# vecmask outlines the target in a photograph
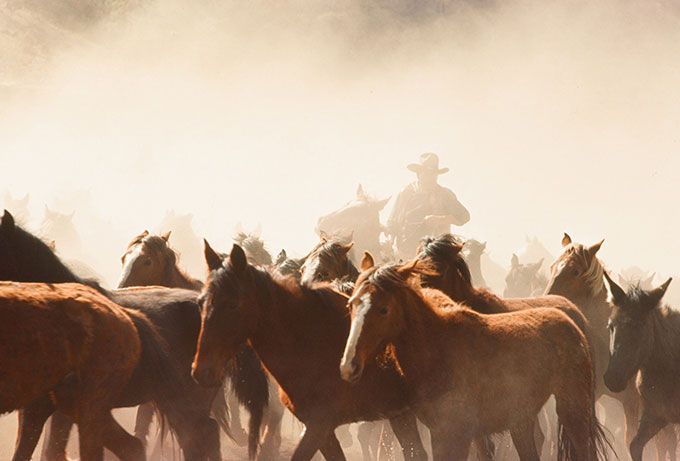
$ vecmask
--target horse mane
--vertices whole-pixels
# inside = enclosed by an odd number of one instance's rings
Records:
[[[421,290],[421,276],[430,276],[437,275],[436,269],[428,261],[418,260],[417,263],[413,264],[408,277],[404,277],[397,269],[404,266],[398,263],[386,264],[372,268],[361,274],[356,283],[356,287],[365,282],[369,283],[379,289],[385,291],[405,289]]]
[[[266,265],[268,266],[273,264],[273,260],[271,255],[266,248],[263,240],[255,235],[243,232],[239,232],[233,239],[236,243],[240,245],[253,262],[259,265]]]
[[[593,256],[589,265],[588,262],[587,248],[583,245],[573,243],[566,247],[563,254],[575,256],[586,270],[581,276],[581,277],[590,291],[591,296],[595,296],[606,290],[604,283],[603,276],[604,268],[597,256]]]
[[[73,282],[82,284],[90,287],[110,298],[110,293],[100,285],[99,281],[94,279],[84,279],[75,274],[59,257],[56,253],[45,241],[28,231],[24,229],[16,223],[12,231],[13,235],[12,240],[12,244],[16,250],[27,254],[26,258],[21,259],[25,261],[30,261],[37,270],[44,274],[40,277],[33,277],[33,279],[40,278],[44,280],[19,280],[22,282],[43,282],[47,280],[56,283],[62,283]]]
[[[434,263],[435,267],[442,276],[446,274],[446,269],[451,264],[454,269],[458,270],[466,284],[472,286],[472,276],[468,265],[461,254],[461,247],[463,243],[459,238],[451,234],[444,234],[436,238],[431,236],[421,239],[420,251],[417,257],[422,260],[428,259]]]

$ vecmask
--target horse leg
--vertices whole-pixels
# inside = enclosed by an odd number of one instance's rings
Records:
[[[363,422],[359,423],[357,431],[357,438],[361,447],[363,459],[363,461],[374,461],[374,458],[371,453],[370,446],[372,441],[372,437],[376,422]]]
[[[535,419],[532,419],[520,424],[511,429],[510,432],[512,439],[518,454],[521,461],[538,461],[540,458],[537,449],[534,434]]]
[[[400,444],[403,456],[405,460],[423,461],[427,461],[427,454],[421,440],[417,425],[416,417],[412,414],[408,413],[389,420],[393,432]]]
[[[108,423],[104,414],[108,410],[96,410],[89,408],[81,408],[78,412],[79,418],[77,422],[79,434],[79,441],[80,459],[83,461],[103,461],[103,449],[106,429],[108,428]]]
[[[479,461],[494,461],[494,445],[492,440],[490,436],[486,436],[484,437],[476,437],[473,442],[476,448],[477,454]]]
[[[40,398],[19,411],[19,418],[17,436],[15,450],[12,461],[26,461],[30,460],[40,437],[46,420],[55,410],[54,405],[48,395]]]
[[[240,411],[240,404],[236,395],[232,390],[228,390],[227,404],[230,411],[230,425],[233,438],[238,446],[246,446],[248,442],[248,435],[241,422]],[[220,392],[224,392],[223,388]]]
[[[394,439],[394,435],[389,426],[383,421],[381,428],[379,439],[377,458],[378,461],[394,461],[395,457],[394,449],[393,445]]]
[[[431,436],[433,455],[433,461],[467,461],[471,443],[473,439],[471,434],[463,427],[459,425],[455,426],[450,425],[442,428],[431,429]]]
[[[43,449],[42,456],[47,461],[66,461],[66,450],[70,433],[74,422],[67,416],[59,411],[55,411],[52,416],[49,425],[49,432],[46,438],[43,442]]]
[[[134,432],[136,437],[146,446],[150,426],[152,422],[154,410],[153,405],[149,402],[148,402],[139,406],[137,411]]]
[[[314,455],[326,441],[332,429],[330,422],[326,421],[317,421],[307,422],[301,438],[291,458],[291,461],[310,461]]]
[[[219,427],[216,421],[208,415],[208,409],[204,408],[202,412],[190,407],[183,406],[169,405],[159,402],[159,408],[176,434],[180,446],[185,459],[201,461],[206,460],[221,461]]]
[[[335,434],[332,430],[326,439],[326,440],[320,449],[322,454],[327,461],[346,461],[342,448]]]
[[[638,429],[637,433],[630,444],[630,448],[629,448],[632,461],[642,461],[642,456],[643,450],[648,441],[657,433],[668,424],[666,420],[643,412]]]
[[[102,422],[104,426],[104,446],[110,450],[114,454],[122,461],[145,461],[145,451],[143,441],[125,431],[113,417],[110,413],[107,413]]]
[[[629,383],[625,390],[619,397],[621,401],[623,408],[625,420],[625,437],[626,445],[630,445],[638,430],[638,427],[640,415],[640,396],[633,383]]]
[[[659,431],[659,433],[654,438],[657,456],[657,461],[666,461],[668,455],[671,461],[675,461],[675,453],[677,442],[674,425],[670,424]]]
[[[266,411],[267,425],[261,448],[261,456],[265,459],[277,459],[282,439],[281,436],[281,423],[285,410],[285,408],[279,399],[275,398],[270,400],[269,404]]]

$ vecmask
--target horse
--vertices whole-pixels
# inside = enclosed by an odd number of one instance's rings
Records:
[[[609,299],[613,306],[608,323],[608,327],[611,337],[611,355],[604,379],[606,386],[613,392],[622,392],[637,375],[637,387],[641,395],[641,411],[640,424],[636,433],[630,444],[630,454],[633,461],[641,461],[644,445],[662,429],[680,421],[680,395],[678,378],[680,374],[680,312],[674,311],[667,306],[661,305],[661,301],[672,279],[668,280],[655,289],[646,290],[639,286],[633,286],[626,292],[613,281],[608,274],[604,272],[608,287]],[[671,453],[671,459],[675,459],[674,449]]]
[[[171,405],[167,405],[160,411],[167,417],[171,427],[176,433],[185,457],[198,460],[219,458],[219,436],[217,424],[208,414],[217,389],[203,389],[190,378],[190,367],[195,351],[200,325],[200,313],[196,300],[196,292],[181,289],[149,288],[126,289],[110,292],[91,281],[81,280],[70,271],[43,241],[16,225],[11,214],[5,210],[0,222],[0,280],[31,282],[61,283],[72,282],[89,284],[116,303],[146,315],[154,328],[158,330],[180,368],[181,376],[176,379],[159,379],[150,375],[145,379],[150,385],[131,387],[125,391],[128,396],[124,406],[132,406],[152,400],[154,396],[173,393],[179,382],[181,391]],[[253,369],[253,364],[244,358],[244,363],[236,368],[232,382],[240,383],[236,390],[244,402],[252,399],[254,407],[260,409],[251,420],[251,426],[258,426],[250,432],[260,434],[258,417],[266,404],[268,396],[263,370]],[[25,417],[21,418],[15,460],[29,460],[50,409],[48,397],[24,408]],[[51,435],[58,438],[47,442],[51,459],[64,459],[65,446],[71,423],[57,412],[52,421]],[[141,367],[138,371],[142,378],[153,371],[154,367]],[[253,451],[257,446],[257,435],[250,441]],[[140,336],[144,343],[151,334]],[[139,334],[149,333],[146,328]]]
[[[481,242],[475,239],[464,239],[463,255],[469,266],[472,276],[473,284],[478,287],[487,288],[500,293],[504,285],[504,281],[506,274],[506,269],[491,259],[486,251],[487,242]]]
[[[301,276],[300,270],[305,261],[306,257],[300,258],[292,258],[288,257],[287,252],[283,248],[277,256],[274,265],[274,269],[280,276],[290,276],[299,280],[300,280]]]
[[[606,388],[603,379],[609,358],[609,335],[607,324],[611,308],[607,302],[607,292],[603,279],[603,267],[596,255],[604,240],[589,246],[572,242],[571,237],[565,233],[562,239],[563,253],[550,265],[550,277],[545,293],[564,296],[578,306],[590,323],[593,333],[591,344],[594,350],[594,360],[596,364],[596,398],[606,394],[622,402],[625,419],[625,442],[629,444],[636,430],[639,417],[639,396],[632,383],[621,393],[613,393]]]
[[[389,418],[407,459],[427,459],[414,419],[405,406],[407,397],[399,371],[390,364],[373,362],[366,365],[366,380],[360,386],[351,386],[341,379],[337,366],[349,329],[348,297],[326,285],[310,287],[302,286],[293,278],[280,278],[268,270],[249,263],[241,247],[234,245],[228,256],[221,256],[205,241],[205,256],[210,272],[205,286],[199,298],[202,309],[202,326],[191,375],[200,383],[210,386],[220,381],[223,365],[243,342],[248,341],[280,386],[282,402],[307,427],[292,456],[292,461],[308,461],[319,449],[327,459],[345,460],[342,449],[332,429],[339,425],[357,421]]]
[[[518,256],[513,253],[511,260],[511,267],[505,279],[506,285],[503,295],[506,298],[523,298],[543,294],[548,280],[540,273],[540,269],[543,263],[543,258],[536,263],[520,264]]]
[[[322,237],[318,244],[311,251],[306,258],[300,269],[302,284],[310,286],[315,283],[336,281],[340,285],[345,282],[355,282],[359,272],[349,257],[349,252],[355,244],[352,242],[345,244]]]
[[[392,197],[380,200],[374,199],[364,192],[363,186],[359,185],[356,193],[356,197],[341,208],[318,219],[315,231],[321,236],[322,231],[329,235],[340,232],[352,233],[356,249],[361,252],[367,250],[377,255],[381,255],[380,235],[383,230],[379,217],[380,212]]]
[[[160,366],[158,361],[164,353],[157,332],[152,340],[157,341],[155,355],[145,350],[140,337],[142,328],[151,326],[143,314],[122,308],[91,287],[75,283],[57,284],[0,282],[0,353],[4,359],[0,363],[0,414],[23,408],[34,409],[21,412],[21,419],[34,418],[44,421],[54,409],[58,409],[78,423],[81,460],[88,461],[102,460],[105,445],[122,460],[145,460],[143,447],[140,441],[126,432],[112,417],[111,411],[124,396],[126,387],[131,382],[140,385],[139,376],[134,376],[140,369],[147,368],[158,370]],[[24,433],[16,451],[33,451],[38,438],[39,433]]]
[[[177,253],[169,246],[170,230],[161,236],[150,234],[145,230],[129,243],[121,259],[122,269],[117,288],[136,286],[147,286],[151,285],[175,288],[181,288],[198,291],[202,288],[202,282],[188,275],[179,267]]]
[[[344,381],[360,384],[364,378],[366,366],[378,356],[392,355],[408,384],[410,403],[419,419],[430,428],[434,460],[466,459],[473,439],[509,429],[521,460],[539,459],[533,437],[536,415],[551,395],[555,396],[560,429],[559,459],[593,460],[605,455],[607,440],[594,414],[593,372],[587,340],[580,329],[561,311],[551,308],[528,309],[502,314],[484,315],[457,304],[439,290],[421,287],[419,277],[433,273],[429,265],[418,258],[407,264],[375,266],[372,257],[366,252],[362,261],[361,272],[349,303],[351,307],[351,327],[339,368]],[[512,395],[513,399],[502,399],[501,395]]]
[[[536,236],[532,237],[525,235],[525,245],[516,252],[519,259],[523,261],[536,261],[540,260],[549,261],[553,261],[555,257]],[[542,275],[547,276],[548,274],[548,268],[540,270]]]
[[[427,237],[422,239],[418,251],[417,258],[426,261],[434,268],[434,273],[421,276],[421,283],[426,287],[439,289],[456,302],[464,305],[477,312],[485,314],[494,314],[541,307],[552,307],[563,311],[581,330],[588,340],[591,334],[587,321],[578,308],[565,298],[560,296],[547,296],[528,298],[500,298],[487,289],[483,288],[477,288],[473,285],[471,272],[467,263],[462,254],[465,244],[457,237],[451,234],[444,234],[438,237]],[[543,445],[544,437],[543,432],[537,432],[537,444],[539,448]]]

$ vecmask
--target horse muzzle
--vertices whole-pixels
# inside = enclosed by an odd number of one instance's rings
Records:
[[[356,383],[360,379],[362,375],[363,369],[363,365],[357,362],[356,359],[353,359],[349,361],[343,361],[340,366],[340,372],[342,379],[352,384]]]
[[[604,376],[604,382],[607,388],[613,392],[622,392],[626,387],[628,383],[628,380],[623,378],[619,373],[614,373],[609,370],[608,369]]]

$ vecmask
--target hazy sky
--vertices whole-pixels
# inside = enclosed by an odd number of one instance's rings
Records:
[[[50,43],[38,71],[9,73],[0,114],[1,185],[17,197],[29,191],[35,218],[41,215],[44,202],[70,213],[69,198],[89,190],[99,216],[114,223],[121,239],[105,243],[121,249],[136,232],[157,226],[167,209],[193,213],[196,231],[225,251],[239,221],[248,230],[263,225],[263,237],[275,254],[282,247],[301,255],[317,240],[313,230],[317,218],[351,200],[359,183],[378,198],[390,196],[416,177],[405,168],[423,152],[434,151],[452,171],[440,177],[442,184],[453,189],[472,214],[471,222],[455,231],[487,241],[490,255],[507,266],[512,252],[524,245],[524,235],[536,235],[556,254],[563,231],[588,244],[606,238],[600,255],[613,269],[637,264],[651,271],[677,274],[679,253],[676,181],[680,167],[680,12],[665,1],[462,2],[449,5],[442,14],[409,14],[350,4],[342,7],[312,2],[200,2],[174,0],[130,9],[78,32],[78,40]]]

